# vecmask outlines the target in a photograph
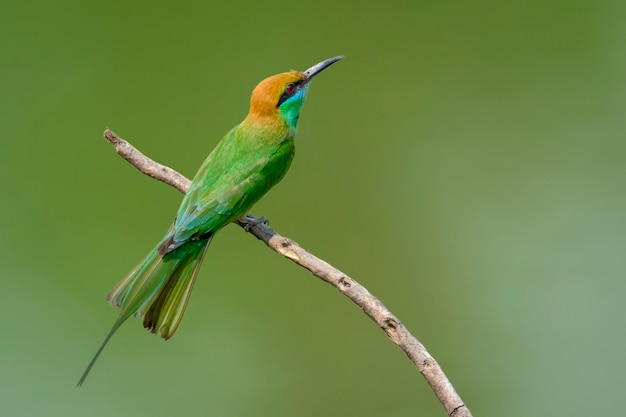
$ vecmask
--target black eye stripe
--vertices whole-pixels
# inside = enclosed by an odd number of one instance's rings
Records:
[[[290,97],[297,92],[299,88],[302,83],[302,81],[296,81],[298,82],[289,83],[285,85],[285,90],[280,97],[276,106],[277,107],[278,107]],[[287,85],[293,85],[294,87],[293,91],[290,93],[286,91],[288,89]]]
[[[292,95],[285,92],[280,96],[280,97],[276,106],[277,107],[281,107],[279,106],[289,98]]]

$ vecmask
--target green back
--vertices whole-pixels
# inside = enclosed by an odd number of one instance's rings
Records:
[[[178,211],[173,232],[174,243],[177,247],[189,239],[212,235],[226,225],[244,214],[272,187],[280,181],[290,166],[295,152],[292,129],[277,129],[259,127],[250,129],[244,122],[228,132],[200,167]]]

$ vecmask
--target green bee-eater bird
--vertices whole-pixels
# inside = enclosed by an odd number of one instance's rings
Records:
[[[107,294],[106,300],[120,309],[119,316],[79,380],[78,386],[82,385],[94,364],[111,337],[128,318],[134,315],[142,316],[144,327],[166,339],[170,338],[179,326],[206,250],[215,233],[228,224],[241,217],[272,187],[280,181],[290,166],[294,153],[294,138],[301,108],[312,78],[326,68],[344,57],[340,56],[322,61],[304,72],[292,71],[272,76],[259,83],[253,91],[248,116],[224,136],[204,162],[196,174],[178,210],[176,219],[165,236],[137,267]]]

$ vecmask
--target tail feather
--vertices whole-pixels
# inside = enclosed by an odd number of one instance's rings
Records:
[[[142,309],[143,325],[153,333],[158,333],[163,339],[169,339],[176,331],[183,316],[201,264],[211,239],[206,241],[194,242],[177,249],[171,253],[175,254],[177,250],[187,249],[186,246],[197,245],[191,252],[184,262],[180,263],[172,273],[156,298]]]
[[[78,387],[82,386],[87,377],[98,358],[113,335],[121,325],[123,322],[118,318],[109,332],[93,357],[84,371],[82,375],[77,384],[77,388]]]
[[[170,338],[175,332],[179,325],[189,300],[190,294],[205,253],[211,238],[205,240],[189,242],[162,256],[159,252],[159,246],[155,247],[144,260],[107,294],[106,299],[110,304],[120,308],[120,313],[113,326],[87,367],[77,385],[81,386],[104,348],[113,335],[128,318],[134,315],[138,315],[143,318],[144,327],[166,339]]]
[[[126,319],[137,312],[141,305],[136,305],[150,301],[148,291],[151,286],[153,291],[158,288],[160,281],[168,277],[163,274],[155,274],[155,272],[163,263],[163,257],[159,256],[157,250],[153,249],[140,264],[135,267],[127,276],[112,288],[104,299],[112,305],[121,309],[120,316],[123,316],[130,311]],[[141,297],[136,296],[141,295]]]

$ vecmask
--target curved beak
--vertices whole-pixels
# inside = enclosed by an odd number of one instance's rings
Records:
[[[331,65],[340,60],[344,58],[344,56],[335,56],[337,57],[330,58],[316,64],[303,72],[306,77],[306,81],[307,83],[316,75]]]

